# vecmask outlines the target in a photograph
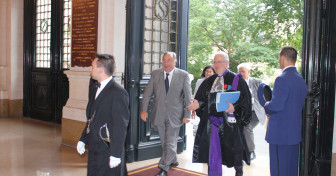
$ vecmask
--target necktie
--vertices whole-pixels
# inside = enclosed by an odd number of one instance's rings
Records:
[[[102,83],[96,82],[96,87],[99,88],[100,88],[101,84]]]
[[[220,77],[215,78],[217,79],[214,87],[214,91],[217,92],[222,92],[224,89],[223,81],[223,77],[222,76]]]
[[[169,77],[168,79],[169,73],[166,73],[165,85],[166,93],[168,92],[169,88]]]

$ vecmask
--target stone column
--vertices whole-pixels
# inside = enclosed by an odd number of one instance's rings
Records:
[[[5,117],[22,116],[23,96],[23,61],[22,63],[23,55],[23,46],[23,6],[24,4],[22,0],[4,0],[0,2],[0,12],[1,16],[0,25],[0,51],[1,55],[0,60],[0,117]]]
[[[62,128],[62,143],[69,145],[75,145],[78,141],[85,126],[86,122],[86,106],[88,102],[88,92],[90,76],[90,70],[89,72],[90,67],[73,67],[68,71],[64,71],[69,80],[69,98],[66,104],[63,109]]]

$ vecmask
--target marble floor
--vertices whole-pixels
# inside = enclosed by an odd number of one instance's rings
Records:
[[[25,118],[0,118],[0,175],[9,176],[81,176],[86,175],[87,152],[82,156],[77,153],[75,148],[67,146],[61,144],[61,126],[36,120]],[[251,176],[269,176],[268,146],[264,139],[265,133],[265,128],[259,125],[255,128],[256,152],[256,158],[250,166],[244,164],[244,175]],[[203,173],[207,173],[207,165],[203,164],[193,163],[191,161],[193,143],[192,124],[189,123],[186,130],[188,135],[187,150],[178,155],[179,167]],[[159,158],[144,161],[129,163],[127,166],[129,171],[138,168],[151,164],[157,163]],[[233,176],[235,172],[233,168],[228,169],[223,165],[223,175]]]

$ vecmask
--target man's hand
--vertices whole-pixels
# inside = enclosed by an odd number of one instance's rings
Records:
[[[199,104],[197,100],[195,99],[191,99],[191,100],[193,103],[188,106],[187,109],[193,111],[197,110],[199,108]]]
[[[81,141],[80,140],[77,144],[77,150],[80,155],[82,155],[85,151],[85,143]]]
[[[145,123],[148,117],[148,112],[146,111],[142,111],[140,115],[141,118]]]
[[[185,124],[189,122],[191,120],[188,118],[183,118],[183,123]]]
[[[231,103],[227,101],[225,101],[229,104],[229,108],[224,112],[228,113],[232,113],[236,110],[235,109],[232,103]]]
[[[109,164],[110,168],[112,168],[116,167],[121,163],[121,159],[119,158],[115,158],[117,157],[110,156]]]

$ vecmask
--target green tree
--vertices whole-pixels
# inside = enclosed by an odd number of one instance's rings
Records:
[[[300,53],[302,40],[302,28],[303,0],[285,0],[281,1],[277,0],[190,0],[189,27],[189,49],[188,68],[189,72],[195,76],[195,81],[199,76],[204,66],[211,63],[211,54],[215,51],[220,50],[227,51],[230,57],[230,69],[236,72],[236,66],[242,62],[250,62],[257,66],[261,65],[264,67],[255,67],[252,73],[253,76],[270,77],[274,74],[275,70],[278,66],[278,55],[280,48],[286,45],[291,45],[298,49]]]
[[[200,74],[204,66],[210,63],[210,56],[214,49],[217,49],[227,51],[230,57],[234,50],[238,45],[239,42],[246,40],[246,38],[241,36],[246,36],[246,29],[250,28],[249,17],[249,11],[253,8],[246,3],[246,0],[191,0],[190,6],[189,23],[189,61],[188,69],[190,73],[194,75],[196,80]]]
[[[303,14],[303,0],[281,0],[283,1],[275,0],[258,0],[258,4],[257,8],[259,13],[253,13],[255,17],[255,27],[254,36],[262,36],[262,42],[266,42],[267,44],[273,48],[280,48],[289,45],[295,47],[301,54],[302,44],[302,36]]]

